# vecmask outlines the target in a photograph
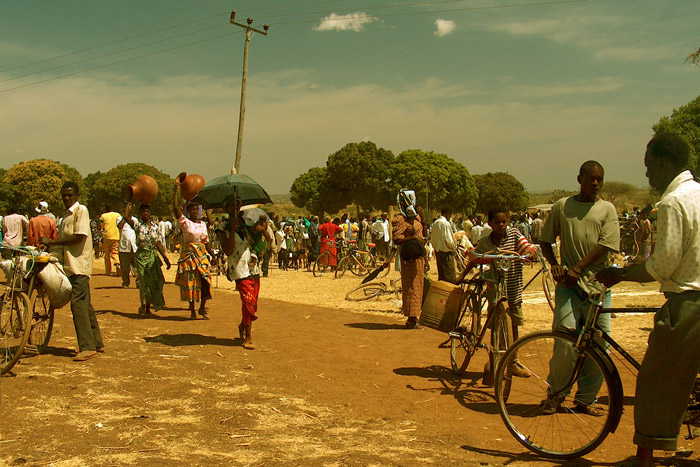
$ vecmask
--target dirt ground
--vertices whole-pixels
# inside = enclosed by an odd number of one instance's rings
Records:
[[[486,359],[485,351],[477,352],[464,378],[456,378],[449,369],[449,350],[436,348],[446,335],[430,329],[405,330],[394,295],[360,304],[343,301],[344,294],[361,281],[353,276],[316,278],[306,271],[280,271],[273,266],[270,278],[263,279],[258,321],[253,326],[256,350],[243,350],[235,328],[240,318],[240,300],[224,277],[214,278],[214,299],[208,303],[211,319],[191,321],[175,285],[168,283],[165,289],[167,307],[153,319],[138,319],[138,290],[121,288],[119,278],[105,276],[103,263],[97,262],[91,283],[93,300],[106,345],[106,353],[90,361],[76,364],[70,357],[76,344],[69,306],[58,311],[48,353],[22,359],[12,372],[1,379],[0,430],[0,465],[72,466],[133,465],[141,466],[192,465],[270,466],[277,465],[330,466],[361,465],[505,465],[516,466],[563,465],[533,456],[510,436],[497,413],[492,389],[482,385],[480,371]],[[565,465],[618,465],[632,456],[634,374],[618,365],[625,385],[625,411],[619,428],[591,455]],[[635,356],[641,359],[652,324],[651,315],[621,315],[613,320],[613,335]],[[522,334],[551,325],[551,314],[537,280],[525,293],[526,326]],[[662,298],[652,285],[619,287],[614,292],[615,306],[662,304]],[[660,453],[659,464],[684,466],[700,464],[700,442],[680,439],[681,455]],[[526,278],[536,270],[527,268]],[[166,276],[172,281],[173,269]]]

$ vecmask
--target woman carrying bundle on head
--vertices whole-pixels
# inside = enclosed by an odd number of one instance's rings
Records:
[[[189,301],[190,319],[196,319],[195,302],[200,301],[198,313],[204,319],[209,319],[205,306],[207,300],[212,298],[210,283],[211,278],[210,265],[217,265],[217,259],[212,249],[206,224],[200,217],[200,204],[190,202],[187,206],[188,217],[184,216],[180,206],[180,182],[176,180],[173,204],[175,216],[182,235],[182,243],[175,282],[180,288],[181,301]]]
[[[150,204],[141,204],[139,210],[139,219],[131,218],[133,203],[128,202],[122,219],[135,231],[137,249],[134,256],[133,265],[136,274],[138,287],[140,292],[140,301],[139,316],[146,317],[154,316],[150,310],[157,311],[165,306],[163,295],[164,276],[161,269],[162,263],[157,253],[159,252],[169,271],[171,265],[161,240],[161,235],[158,224],[151,215]]]

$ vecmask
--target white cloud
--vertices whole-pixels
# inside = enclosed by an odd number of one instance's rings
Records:
[[[456,30],[456,24],[454,21],[450,20],[437,19],[435,23],[437,30],[433,33],[441,38],[450,34]]]
[[[332,13],[321,20],[320,24],[312,28],[316,31],[331,31],[333,30],[342,31],[351,30],[349,31],[359,32],[363,30],[365,25],[378,19],[363,12],[357,12],[344,15],[339,15]]]
[[[556,97],[578,95],[589,95],[606,93],[616,91],[622,88],[625,84],[624,80],[613,77],[604,77],[589,81],[577,81],[569,83],[563,83],[551,85],[515,85],[510,88],[516,92],[517,96],[524,99],[533,98],[541,98]]]

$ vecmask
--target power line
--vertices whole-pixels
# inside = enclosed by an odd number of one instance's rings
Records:
[[[47,62],[93,50],[144,37],[173,29],[222,16],[228,17],[230,11],[225,11],[216,14],[196,19],[186,22],[154,30],[144,33],[108,42],[60,55],[55,56],[29,63],[5,69],[0,69],[0,73],[11,71]],[[319,1],[296,3],[297,4],[262,7],[249,10],[251,11],[273,9],[329,3],[338,2],[344,0],[319,0]]]
[[[99,69],[151,56],[190,46],[217,39],[242,33],[239,31],[236,32],[228,33],[186,44],[138,56],[133,57],[118,61],[66,74],[49,78],[42,80],[10,88],[0,90],[0,93],[7,92],[47,82]]]
[[[482,7],[469,7],[412,12],[392,13],[373,15],[362,15],[357,18],[387,17],[450,12],[471,11],[539,6],[585,2],[590,0],[555,0],[550,1],[516,4],[486,6]],[[189,43],[118,61],[34,82],[2,90],[0,93],[7,92],[91,71],[175,50],[232,35],[237,33],[228,33],[222,35]],[[150,43],[121,50],[95,57],[21,76],[0,81],[2,82],[20,78],[46,71],[92,60],[158,43],[196,33],[217,28],[224,25],[217,26],[175,36]],[[371,9],[446,3],[450,3],[464,0],[441,0],[439,1],[406,3],[389,6],[361,8],[366,10]],[[320,20],[316,18],[312,20],[307,20],[272,23],[276,25],[315,23]],[[342,0],[325,0],[316,2],[306,2],[298,5],[304,5],[322,3],[328,3]],[[328,12],[309,12],[302,15],[323,14]],[[298,16],[297,12],[275,16]],[[200,20],[193,20],[186,25]],[[100,46],[96,46],[86,50],[90,50]],[[326,21],[336,20],[330,18]],[[338,21],[345,18],[337,18]],[[265,9],[274,7],[258,8]]]
[[[224,23],[223,25],[219,25],[173,36],[159,40],[107,53],[97,56],[76,61],[48,68],[1,80],[0,83],[15,80],[29,76],[70,66],[95,60],[109,56],[114,55],[133,50],[164,42],[179,38],[184,37],[219,28],[226,26]]]

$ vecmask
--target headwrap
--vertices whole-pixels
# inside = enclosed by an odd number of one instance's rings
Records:
[[[416,202],[415,192],[412,190],[401,189],[397,196],[397,203],[399,208],[402,215],[409,218],[416,217],[417,213],[415,208]]]

